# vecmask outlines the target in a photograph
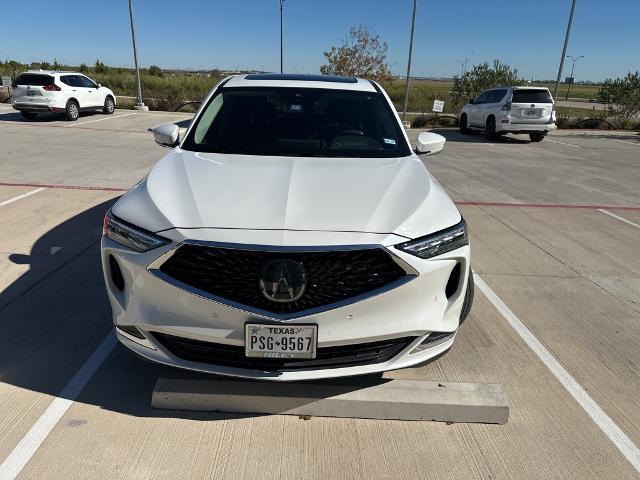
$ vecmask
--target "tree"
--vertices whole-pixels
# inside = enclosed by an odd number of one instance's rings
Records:
[[[81,63],[79,67],[79,71],[82,73],[87,73],[89,72],[89,68],[84,62],[82,63]]]
[[[61,70],[61,66],[57,61],[57,59],[54,59],[54,62],[52,66],[52,69],[56,71]]]
[[[605,104],[608,114],[622,120],[629,120],[640,114],[640,74],[637,70],[635,73],[630,72],[623,78],[607,79],[599,90],[599,98],[601,102]]]
[[[104,63],[97,59],[94,65],[94,71],[97,73],[106,73],[108,68]]]
[[[351,28],[348,36],[340,47],[334,47],[324,53],[327,63],[320,67],[321,73],[330,75],[357,76],[375,80],[382,84],[391,80],[391,74],[387,61],[388,43],[380,41],[379,36],[372,33],[365,27],[361,25]]]
[[[43,70],[49,70],[51,69],[51,65],[49,62],[43,61],[41,63],[40,61],[40,66],[39,68]]]
[[[460,107],[467,102],[469,98],[474,98],[486,89],[501,85],[521,85],[523,82],[518,77],[517,69],[513,69],[509,66],[500,62],[499,60],[495,60],[492,68],[487,62],[473,66],[472,70],[467,72],[462,77],[454,76],[454,85],[451,93],[451,97],[455,106]]]
[[[163,71],[162,71],[160,67],[153,65],[149,67],[149,73],[151,76],[160,77],[164,77]]]

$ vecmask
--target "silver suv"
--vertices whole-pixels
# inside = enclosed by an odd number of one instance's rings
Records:
[[[459,124],[460,132],[464,134],[468,133],[472,130],[483,130],[488,141],[494,140],[499,136],[509,133],[528,134],[532,142],[541,142],[548,132],[556,128],[555,122],[556,118],[553,98],[547,88],[503,86],[486,90],[475,99],[470,100],[461,110]]]

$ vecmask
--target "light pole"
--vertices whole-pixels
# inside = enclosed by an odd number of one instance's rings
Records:
[[[283,9],[284,1],[286,0],[280,0],[280,72],[282,75],[283,71]]]
[[[466,58],[463,60],[457,60],[457,62],[461,64],[461,74],[463,77],[466,71],[466,66],[469,60],[470,59]]]
[[[408,104],[409,84],[411,63],[414,32],[415,27],[416,7],[417,0],[413,0],[413,7],[412,22],[410,38],[409,53],[407,71],[405,86],[404,104],[402,118],[403,122],[405,120]]]
[[[569,19],[565,36],[564,44],[556,82],[553,96],[556,100],[563,67],[569,38],[572,25],[572,22],[576,4],[576,0],[572,0],[572,5]]]
[[[137,53],[135,37],[135,33],[133,16],[132,9],[131,0],[129,0],[128,3],[129,8],[130,20],[132,39],[134,58],[135,67],[136,71],[137,83],[138,103],[134,105],[134,109],[148,111],[148,107],[144,105],[142,95],[141,87],[140,74],[137,57]]]
[[[567,58],[571,58],[573,63],[572,62],[571,77],[570,75],[571,81],[568,86],[566,94],[565,100],[568,100],[571,84],[572,84],[574,80],[573,79],[574,69],[576,61],[580,59],[581,58],[585,58],[582,55],[574,58],[574,57],[570,55],[566,55]]]

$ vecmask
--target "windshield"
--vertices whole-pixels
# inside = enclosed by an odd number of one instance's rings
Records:
[[[512,100],[513,103],[554,103],[550,93],[547,89],[533,90],[535,89],[524,89],[520,90],[514,90]]]
[[[181,148],[192,151],[256,155],[334,157],[391,157],[408,156],[410,152],[402,131],[384,96],[380,93],[322,89],[296,88],[259,88],[238,87],[222,89],[214,96],[205,108]]]

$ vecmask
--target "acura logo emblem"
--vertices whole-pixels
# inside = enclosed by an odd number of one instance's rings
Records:
[[[279,303],[290,303],[296,301],[304,294],[306,287],[306,275],[303,267],[301,263],[290,259],[276,259],[264,264],[259,281],[259,285],[262,293],[268,300]]]
[[[535,104],[531,104],[530,106],[531,108],[535,107]]]

